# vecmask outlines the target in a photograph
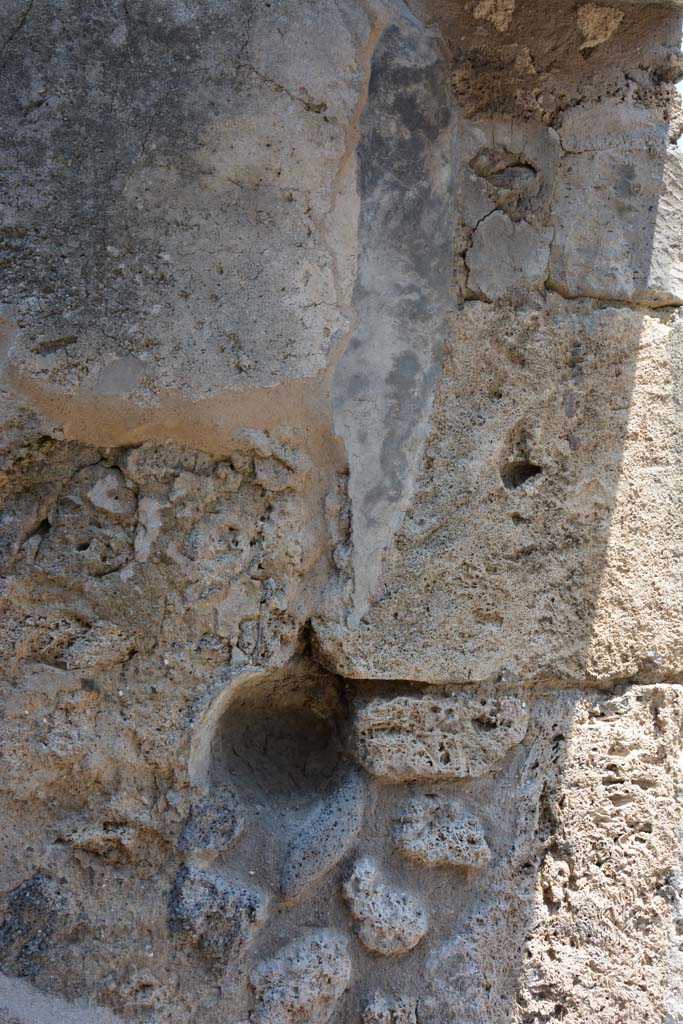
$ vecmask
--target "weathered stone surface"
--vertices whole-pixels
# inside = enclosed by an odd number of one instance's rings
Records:
[[[46,874],[39,872],[14,888],[4,898],[3,919],[0,929],[0,964],[7,973],[30,977],[38,973],[50,955],[52,946],[63,941],[75,930],[76,922],[69,895],[61,890],[58,883]]]
[[[452,170],[453,162],[452,99],[448,81],[448,64],[441,44],[401,4],[402,16],[383,30],[374,52],[358,151],[358,180],[360,195],[358,272],[354,290],[355,327],[332,378],[334,430],[343,438],[349,461],[348,495],[353,506],[350,613],[354,622],[363,616],[383,552],[410,498],[411,480],[425,434],[431,398],[438,373],[449,293],[453,222]]]
[[[501,32],[498,6],[436,3],[418,4],[419,13],[437,24],[455,51],[453,82],[460,111],[457,126],[455,291],[466,303],[455,312],[420,472],[406,516],[387,549],[367,612],[360,622],[321,616],[315,628],[327,665],[359,678],[455,680],[529,677],[529,673],[569,675],[575,681],[594,674],[591,628],[598,612],[595,581],[577,589],[575,580],[597,578],[609,528],[605,517],[601,542],[566,541],[576,533],[570,493],[533,541],[519,545],[528,554],[519,560],[513,548],[498,549],[511,518],[491,526],[490,542],[484,537],[497,497],[486,485],[488,470],[509,442],[522,447],[513,433],[523,430],[538,442],[543,414],[539,408],[539,381],[559,382],[558,331],[582,337],[600,333],[591,358],[605,357],[604,367],[589,377],[575,367],[572,399],[579,418],[584,408],[593,434],[613,456],[612,481],[627,463],[629,435],[615,418],[602,430],[606,402],[636,407],[640,391],[651,415],[674,416],[675,399],[670,384],[641,360],[640,336],[647,337],[660,321],[643,319],[648,307],[669,307],[679,301],[678,157],[671,145],[681,134],[680,100],[672,84],[680,70],[680,14],[664,8],[614,5],[625,15],[608,39],[585,49],[577,5],[555,4],[550,27],[539,3],[518,4]],[[553,597],[553,616],[539,610],[540,595],[521,600],[509,619],[487,608],[499,605],[499,579],[527,563],[556,529],[561,536],[551,545],[567,566],[592,543],[601,549],[584,578],[578,569]],[[533,361],[525,352],[503,371],[498,350],[486,369],[489,338],[514,333],[518,316],[540,317],[538,342],[548,359],[522,382]],[[525,608],[536,625],[554,632],[556,616],[584,620],[562,627],[566,650],[534,651],[533,660],[519,657],[529,635]],[[625,618],[611,626],[616,649],[601,661],[600,675],[623,678],[622,660],[645,662],[651,644],[627,657],[632,640]],[[556,422],[551,443],[581,444],[566,455],[563,470],[572,474],[587,454],[586,441]],[[633,314],[630,352],[623,352],[623,311],[610,311],[604,303],[643,303]],[[532,515],[512,510],[529,524],[549,491],[547,475],[530,482]],[[630,593],[631,615],[647,618],[649,587]],[[604,516],[619,520],[619,495],[614,484],[604,496]],[[477,380],[470,416],[464,409],[463,380]],[[496,659],[492,652],[509,638],[517,656]],[[665,431],[656,438],[659,459],[673,454]],[[643,532],[649,537],[656,512],[643,510]],[[661,609],[656,619],[675,630],[673,611]],[[414,662],[400,653],[402,638],[419,653]],[[538,240],[539,246],[507,246],[511,237]],[[431,548],[417,572],[415,546]],[[514,460],[539,466],[539,460],[522,451]],[[496,298],[501,305],[477,307],[471,300]],[[466,578],[446,595],[445,579]],[[506,423],[497,419],[506,407],[515,411]],[[437,451],[451,453],[450,473]],[[652,387],[662,394],[656,404],[647,399]],[[470,597],[484,608],[470,616]],[[621,363],[616,388],[611,364]],[[603,328],[583,319],[601,316]],[[550,576],[556,560],[544,558]],[[515,598],[527,589],[514,585]]]
[[[544,1014],[561,1004],[570,1019],[600,1011],[606,1021],[665,1014],[667,981],[658,974],[657,959],[669,960],[672,895],[667,884],[679,858],[680,810],[671,803],[677,785],[681,719],[680,689],[660,688],[651,693],[640,687],[609,699],[583,701],[576,707],[562,777],[562,807],[557,806],[558,842],[547,851],[535,881],[534,899],[537,917],[530,931],[527,948],[530,955],[521,978],[519,1001],[527,1014]],[[569,964],[582,966],[574,985],[569,982]],[[633,897],[611,897],[616,891]],[[617,964],[621,980],[612,973]]]
[[[592,3],[586,3],[579,6],[577,12],[577,23],[584,40],[580,49],[590,49],[608,41],[618,29],[624,17],[624,11],[617,7],[599,6]]]
[[[339,1000],[349,984],[352,968],[346,947],[346,939],[332,930],[311,930],[307,935],[293,941],[271,959],[260,964],[251,975],[251,983],[255,991],[256,1005],[250,1017],[251,1024],[296,1024],[304,1020],[313,1024],[324,1024],[331,1019]]]
[[[73,848],[103,859],[110,864],[120,865],[144,860],[144,850],[146,837],[144,831],[112,823],[106,823],[100,828],[96,827],[79,830],[66,837]]]
[[[466,257],[468,272],[468,286],[472,293],[489,300],[499,299],[517,290],[540,289],[546,281],[550,243],[552,234],[550,229],[536,229],[525,221],[516,223],[500,210],[495,210],[477,226],[471,248]]]
[[[195,943],[202,951],[224,963],[239,957],[265,919],[268,903],[267,897],[257,889],[248,889],[217,876],[185,865],[177,875],[169,899],[169,927],[171,934],[182,940]]]
[[[415,498],[384,564],[383,589],[358,632],[322,624],[321,641],[328,663],[348,676],[427,680],[619,679],[640,674],[666,678],[683,668],[676,580],[680,558],[677,528],[678,485],[676,472],[681,328],[678,315],[661,317],[630,309],[588,308],[557,298],[538,310],[493,309],[486,303],[470,302],[456,319]]]
[[[396,1001],[388,1000],[386,997],[376,994],[363,1012],[362,1024],[417,1024],[416,1007],[416,1001],[402,998]]]
[[[49,443],[49,449],[75,453],[76,466],[54,481],[52,493],[33,478],[34,463],[42,458],[40,438],[28,445],[20,478],[6,481],[7,496],[18,494],[15,516],[20,537],[6,589],[6,642],[13,640],[15,655],[90,673],[116,667],[153,648],[167,627],[166,665],[178,664],[191,654],[198,665],[197,643],[211,631],[211,643],[200,648],[199,657],[220,658],[233,651],[236,663],[259,659],[258,649],[286,647],[297,638],[292,617],[303,566],[316,556],[316,546],[304,508],[305,485],[295,470],[283,467],[292,481],[293,491],[273,493],[256,483],[251,450],[234,453],[244,472],[238,475],[230,461],[179,446],[147,445],[120,451],[82,450],[62,442]],[[100,497],[102,482],[117,481],[116,507]],[[42,596],[43,622],[30,618],[31,600]],[[45,644],[40,634],[47,630],[51,637]]]
[[[498,32],[505,32],[510,26],[515,10],[516,0],[477,0],[473,7],[473,13],[475,18],[488,21]]]
[[[362,5],[329,3],[311,19],[297,2],[282,10],[242,2],[176,5],[131,3],[125,10],[92,0],[84,16],[65,3],[57,11],[38,5],[26,17],[17,9],[4,55],[5,110],[26,112],[5,157],[6,193],[4,237],[12,272],[5,276],[5,312],[20,325],[12,358],[33,377],[70,392],[82,386],[99,395],[153,403],[171,387],[198,398],[226,387],[263,386],[321,370],[333,343],[346,326],[355,260],[357,201],[347,150],[364,73],[357,58],[371,27]],[[76,55],[87,54],[87,74]]]
[[[377,699],[358,706],[355,717],[355,746],[360,763],[373,775],[394,782],[433,779],[447,780],[480,776],[493,768],[525,735],[528,723],[528,712],[523,701],[507,696],[484,700],[462,695],[444,697],[425,694],[421,696],[398,697],[388,700]]]
[[[3,854],[0,860],[0,966],[0,1018],[14,1024],[136,1024],[542,1024],[671,1024],[683,1020],[680,533],[681,234],[681,6],[611,0],[270,0],[7,1],[0,24],[0,268],[0,652]]]
[[[364,947],[372,953],[387,957],[402,956],[415,947],[426,935],[428,924],[427,916],[418,899],[413,895],[392,888],[381,881],[377,866],[366,857],[357,862],[343,886],[343,893],[355,922],[358,936]]]
[[[404,857],[426,867],[483,867],[490,859],[490,851],[480,824],[474,815],[464,814],[456,801],[433,796],[412,798],[403,805],[394,832],[394,841],[397,848]]]
[[[553,204],[553,220],[557,224],[549,267],[550,284],[569,296],[590,295],[600,298],[642,302],[663,306],[680,303],[683,292],[683,252],[679,249],[683,205],[681,201],[681,154],[667,151],[667,127],[653,114],[620,102],[601,102],[565,112],[558,134],[563,151]],[[603,182],[614,182],[614,188],[604,189]]]
[[[457,188],[458,210],[467,244],[463,257],[464,286],[470,296],[491,300],[523,294],[530,289],[541,290],[547,278],[550,243],[553,236],[550,213],[551,201],[561,153],[559,137],[553,129],[536,123],[514,123],[499,117],[484,121],[461,122],[459,142],[461,157]]]
[[[677,745],[681,721],[681,695],[678,687],[631,687],[616,695],[568,693],[547,695],[537,704],[531,741],[519,770],[520,791],[525,793],[504,859],[481,876],[487,880],[445,944],[431,953],[427,965],[429,994],[420,1002],[420,1018],[432,1024],[461,1016],[480,1024],[501,1018],[521,1023],[557,1013],[575,1021],[600,1013],[602,1019],[615,1022],[643,1015],[665,1020],[671,915],[670,892],[658,880],[677,870],[680,811],[675,794],[680,770]],[[611,970],[615,963],[622,977],[641,981],[623,986]],[[539,866],[530,873],[525,867],[531,850]],[[614,903],[612,893],[618,891],[626,896]]]
[[[207,854],[213,857],[232,846],[241,835],[244,827],[244,812],[234,792],[226,788],[216,787],[210,796],[195,803],[181,832],[178,841],[178,848],[183,851]]]
[[[366,793],[362,777],[352,774],[311,813],[289,845],[280,878],[280,892],[285,900],[296,899],[337,864],[345,856],[356,839],[362,824]]]

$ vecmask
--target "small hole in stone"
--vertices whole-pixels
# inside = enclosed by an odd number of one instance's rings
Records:
[[[497,728],[499,724],[497,720],[492,716],[487,716],[483,715],[473,719],[473,724],[480,728],[483,731],[491,731]]]
[[[508,463],[501,469],[500,473],[502,481],[507,490],[511,490],[516,489],[524,485],[530,479],[542,473],[542,468],[526,459],[520,459]]]

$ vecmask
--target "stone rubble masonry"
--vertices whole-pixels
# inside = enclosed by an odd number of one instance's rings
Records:
[[[683,1019],[683,644],[682,591],[683,217],[682,2],[553,0],[5,0],[0,21],[0,717],[2,848],[0,863],[0,1024],[679,1024]]]

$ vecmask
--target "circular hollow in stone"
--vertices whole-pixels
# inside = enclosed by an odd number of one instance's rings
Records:
[[[284,803],[294,808],[318,797],[335,775],[342,760],[343,745],[342,726],[345,710],[340,686],[335,678],[322,672],[298,671],[280,671],[268,677],[250,679],[237,689],[216,726],[211,749],[211,783],[230,781],[244,800],[271,803]]]

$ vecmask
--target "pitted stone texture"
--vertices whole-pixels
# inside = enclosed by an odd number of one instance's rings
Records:
[[[548,219],[554,184],[561,153],[557,131],[536,122],[521,122],[492,117],[474,122],[463,119],[459,125],[461,160],[457,187],[458,213],[464,224],[473,229],[487,216],[497,209],[502,210],[513,220],[540,225]]]
[[[300,501],[308,470],[298,450],[271,435],[249,435],[233,453],[216,456],[174,444],[143,444],[134,448],[101,450],[45,435],[35,427],[0,458],[2,570],[1,638],[4,679],[1,792],[6,815],[7,856],[0,859],[0,891],[12,891],[28,874],[43,872],[91,903],[77,916],[75,930],[52,903],[45,908],[47,925],[23,964],[21,950],[9,949],[2,969],[32,973],[40,986],[71,996],[86,992],[125,1018],[164,1015],[174,1024],[193,1017],[225,964],[239,972],[234,956],[258,922],[262,881],[224,859],[215,875],[184,877],[175,894],[176,930],[169,938],[168,899],[178,865],[177,842],[182,833],[183,860],[195,867],[219,854],[232,857],[234,821],[208,802],[187,822],[194,796],[187,779],[188,729],[213,682],[235,661],[272,657],[271,613],[282,625],[292,612],[285,577],[297,588],[301,578],[291,559],[318,557]],[[262,459],[280,465],[287,488],[270,490]],[[31,807],[32,839],[27,839],[19,806]],[[223,872],[245,893],[225,891]],[[31,924],[25,916],[18,924],[31,943]],[[48,854],[40,836],[51,834]]]
[[[406,800],[425,795],[425,785],[402,786],[369,779],[366,812],[355,848],[375,861],[368,904],[384,928],[383,911],[392,930],[402,919],[401,895],[417,896],[429,921],[429,931],[406,957],[373,955],[350,935],[355,925],[339,892],[341,867],[334,868],[299,901],[277,907],[241,957],[205,955],[198,930],[168,934],[167,905],[159,899],[159,879],[167,878],[176,852],[158,833],[180,833],[188,812],[179,792],[144,787],[150,764],[136,761],[135,773],[124,777],[127,795],[120,793],[119,747],[127,741],[123,728],[116,747],[97,752],[112,761],[109,817],[99,788],[107,783],[101,767],[96,786],[75,772],[66,773],[74,802],[45,801],[32,789],[30,823],[22,818],[24,846],[14,838],[0,864],[7,890],[24,876],[28,843],[72,892],[86,872],[94,886],[80,889],[77,930],[59,929],[34,959],[36,984],[71,992],[72,980],[122,1017],[172,1011],[168,1024],[182,1024],[211,999],[208,1021],[247,1019],[251,1006],[247,980],[255,964],[286,946],[315,920],[329,921],[354,944],[354,974],[328,1017],[329,1024],[360,1020],[373,992],[383,992],[390,1012],[398,1012],[399,995],[416,1002],[419,1024],[457,1020],[530,1024],[534,1016],[550,1018],[560,1004],[570,1024],[594,1020],[598,1003],[608,1024],[645,1020],[665,1024],[657,1014],[680,941],[679,848],[681,770],[679,755],[683,707],[680,686],[631,685],[618,691],[529,686],[511,694],[528,704],[529,724],[522,741],[486,775],[429,785],[429,793],[464,806],[480,820],[493,856],[480,869],[459,871],[406,862],[392,844],[392,830]],[[275,771],[284,789],[299,785],[295,772],[303,763],[309,786],[300,801],[280,803],[254,787],[242,800],[247,821],[243,836],[223,854],[219,865],[229,878],[240,877],[242,888],[275,891],[293,822],[303,822],[315,801],[316,759],[306,756],[298,762],[298,736],[282,751],[273,730],[274,716],[250,746],[235,746],[236,764],[251,781],[263,770]],[[116,837],[102,824],[112,820],[114,806],[146,818],[134,859],[121,861],[96,843]],[[286,1001],[254,1004],[266,1020],[307,1023],[310,1003],[293,1010],[283,987],[293,968],[281,961],[279,993]],[[67,841],[38,847],[48,821],[89,825],[88,848],[75,849],[65,829]],[[73,702],[67,724],[76,723],[110,697],[81,687],[83,708]],[[228,923],[220,907],[214,920],[196,915],[195,925],[218,937]],[[491,688],[459,688],[456,697],[496,700],[501,692]],[[16,797],[5,801],[7,835],[16,838]],[[44,687],[65,675],[32,677],[30,695],[35,701]],[[297,678],[276,672],[272,692],[291,691]],[[168,739],[177,747],[187,722],[180,716]],[[319,954],[307,958],[312,977],[321,965]],[[398,896],[399,904],[383,899],[382,887]],[[306,693],[324,691],[324,675]],[[326,961],[336,968],[340,958],[334,948]],[[324,762],[322,777],[339,769]],[[14,775],[1,779],[4,787],[14,786]],[[315,978],[305,991],[321,991]],[[224,996],[214,994],[219,977]],[[13,703],[7,713],[23,716]]]
[[[12,506],[14,541],[7,540],[3,649],[9,667],[35,661],[95,675],[119,666],[162,643],[167,676],[177,669],[185,680],[205,662],[239,664],[271,657],[279,649],[285,662],[298,633],[294,621],[300,583],[318,557],[319,543],[313,536],[320,525],[305,507],[308,467],[300,454],[263,435],[249,438],[233,457],[242,469],[238,472],[230,458],[216,458],[185,446],[147,443],[135,448],[99,450],[38,437],[30,440],[17,467],[0,481],[6,503]],[[257,481],[255,463],[267,449],[287,479],[287,490],[273,491]],[[48,453],[54,462],[50,484],[43,479],[42,461]],[[41,617],[31,615],[34,600],[41,600]]]
[[[494,681],[569,679],[669,678],[683,668],[683,630],[677,593],[680,557],[676,508],[680,500],[678,425],[681,323],[678,316],[657,317],[631,309],[599,309],[555,297],[539,310],[515,310],[471,302],[456,316],[415,497],[383,565],[382,589],[356,632],[330,622],[317,625],[319,650],[330,668],[358,678]]]
[[[417,1017],[417,1004],[415,999],[403,998],[396,1000],[388,998],[380,994],[376,994],[364,1009],[362,1019],[362,1024],[418,1024]]]
[[[103,577],[121,570],[133,557],[134,524],[137,501],[132,489],[127,489],[123,475],[118,470],[99,464],[81,469],[64,488],[57,505],[52,509],[48,520],[50,529],[46,531],[35,554],[34,563],[41,572],[63,579],[83,574],[92,577]]]
[[[553,343],[523,385],[520,370],[494,359],[491,376],[480,362],[496,319],[535,307],[550,314],[576,313],[577,322],[604,301],[664,306],[681,299],[679,156],[671,149],[681,130],[680,101],[673,84],[680,72],[680,16],[655,4],[648,11],[623,4],[624,17],[617,31],[593,52],[583,49],[576,4],[557,0],[550,26],[542,2],[519,4],[504,36],[473,14],[475,4],[451,4],[436,0],[417,9],[440,25],[454,48],[453,80],[461,112],[457,128],[458,146],[456,260],[457,291],[465,298],[498,296],[503,308],[477,324],[471,301],[455,314],[445,362],[446,377],[437,393],[423,467],[405,517],[388,546],[364,617],[318,626],[326,662],[349,676],[436,680],[527,679],[518,664],[524,661],[534,674],[585,678],[594,585],[605,550],[606,522],[601,541],[566,542],[577,530],[558,495],[553,521],[538,530],[539,548],[554,529],[559,534],[543,562],[549,576],[591,544],[595,551],[587,576],[569,569],[550,602],[539,594],[520,601],[507,620],[495,595],[486,594],[536,555],[536,539],[521,543],[526,524],[535,519],[542,499],[518,520],[506,515],[492,527],[491,537],[504,535],[516,523],[503,563],[476,532],[498,501],[486,484],[489,462],[520,442],[533,446],[540,429],[539,380],[564,385]],[[578,613],[582,623],[561,629],[566,648],[558,657],[535,650],[533,659],[521,657],[530,633],[554,632],[558,604],[569,619]],[[609,421],[613,351],[602,365],[604,399],[586,393],[585,420]],[[543,239],[531,257],[532,275],[514,265],[516,247],[506,247],[506,234]],[[460,419],[464,366],[490,400]],[[602,313],[600,349],[621,348],[622,312]],[[625,441],[614,422],[602,454],[614,453],[609,501],[614,498],[615,468]],[[453,452],[452,475],[432,474],[433,442]],[[637,362],[640,327],[634,318],[634,333],[616,389],[625,383]],[[547,446],[575,445],[578,438],[557,419]],[[516,404],[516,421],[491,430],[502,408],[498,394]],[[413,574],[410,568],[427,533],[434,561]],[[625,627],[609,675],[619,678],[628,641]],[[412,644],[413,629],[420,635],[419,656],[399,656],[400,647]],[[571,448],[565,466],[571,476],[583,458]],[[472,260],[481,276],[476,291],[467,282]],[[501,644],[515,650],[515,659],[494,656]],[[551,292],[582,300],[563,305]],[[527,490],[547,492],[540,477]],[[447,598],[444,592],[456,576],[462,577]],[[421,500],[422,483],[431,490],[430,501]],[[641,609],[646,614],[648,587],[643,587]],[[524,288],[511,287],[516,273]],[[671,394],[663,397],[671,417]],[[640,653],[654,648],[645,640]],[[400,579],[412,577],[404,591]]]
[[[288,944],[275,956],[259,965],[251,974],[251,983],[255,993],[256,1005],[249,1019],[252,1024],[324,1024],[331,1020],[337,1005],[351,980],[352,966],[348,953],[346,938],[330,929],[313,930]]]
[[[73,848],[102,859],[106,864],[119,865],[144,862],[146,841],[148,837],[143,830],[106,822],[103,826],[78,830],[65,838]]]
[[[211,874],[186,865],[177,875],[169,899],[169,928],[172,935],[196,945],[206,954],[223,962],[235,959],[244,951],[265,919],[268,901],[264,893],[229,882],[217,874]]]
[[[520,1024],[559,1019],[575,1024],[597,1019],[613,1024],[643,1019],[660,1024],[670,1019],[665,1008],[672,970],[679,952],[675,885],[680,862],[681,780],[680,741],[683,718],[683,695],[680,686],[629,686],[614,694],[573,690],[538,693],[524,750],[512,771],[517,799],[509,805],[509,782],[502,781],[491,811],[498,854],[485,870],[471,878],[474,886],[444,937],[428,948],[418,1009],[420,1024],[464,1020],[477,1024],[504,1021]]]
[[[551,203],[561,152],[559,138],[552,128],[533,122],[519,122],[492,117],[472,122],[462,119],[459,125],[459,145],[461,153],[457,191],[462,240],[456,249],[456,276],[466,294],[491,300],[516,296],[522,301],[528,288],[541,289],[547,277],[550,242],[553,234],[550,215]]]
[[[516,4],[516,0],[475,0],[473,7],[473,13],[475,18],[488,21],[497,31],[503,33],[508,29],[513,18]]]
[[[336,865],[347,853],[358,836],[362,824],[366,793],[366,786],[359,774],[353,773],[345,779],[337,789],[318,805],[301,826],[289,845],[280,878],[280,891],[284,899],[291,900],[299,897]]]
[[[421,696],[405,696],[388,699],[378,698],[359,705],[354,717],[355,747],[359,761],[370,774],[390,782],[403,782],[424,779],[443,780],[477,777],[491,770],[525,735],[528,724],[528,712],[523,702],[511,696],[479,699],[461,694],[452,697],[432,696],[427,693]]]
[[[439,27],[454,53],[453,82],[457,101],[466,117],[478,122],[491,116],[506,118],[513,123],[556,125],[562,112],[593,98],[633,100],[653,109],[673,98],[672,82],[680,65],[680,3],[656,4],[642,0],[610,0],[609,4],[596,0],[595,6],[616,8],[625,14],[617,30],[595,50],[582,49],[583,39],[576,13],[585,0],[554,0],[552,21],[548,21],[548,7],[544,0],[519,1],[505,31],[500,33],[490,19],[476,19],[475,10],[507,7],[508,0],[415,0],[412,10],[432,24]]]
[[[390,887],[382,882],[377,865],[367,857],[357,862],[343,886],[343,893],[355,921],[358,937],[368,951],[386,957],[395,957],[404,955],[416,946],[425,936],[428,926],[427,915],[420,901],[413,895]]]
[[[456,800],[433,796],[412,797],[403,804],[394,831],[394,841],[397,848],[404,857],[426,867],[483,867],[489,862],[491,854],[480,823],[474,815],[464,813]]]
[[[680,559],[679,326],[600,304],[677,297],[677,161],[666,153],[663,196],[654,195],[661,129],[646,137],[652,111],[674,143],[682,122],[674,83],[680,71],[680,21],[659,4],[626,5],[619,29],[592,53],[583,44],[574,0],[502,2],[436,0],[453,64],[404,7],[340,2],[60,2],[9,0],[0,28],[5,106],[3,277],[19,331],[9,337],[8,377],[3,383],[0,536],[7,559],[2,586],[2,892],[11,893],[41,871],[78,896],[77,927],[48,899],[36,919],[12,911],[7,970],[34,971],[35,986],[156,1024],[223,1024],[249,1016],[251,967],[317,922],[353,927],[339,892],[341,864],[273,916],[244,957],[225,961],[169,934],[166,899],[178,861],[176,845],[196,793],[188,784],[188,733],[203,711],[249,665],[287,693],[296,673],[285,669],[314,610],[331,623],[317,654],[352,677],[486,683],[527,700],[532,719],[522,741],[481,776],[439,780],[437,793],[458,797],[480,820],[493,856],[485,867],[456,876],[405,862],[392,845],[391,828],[401,801],[429,787],[369,780],[370,797],[356,848],[379,863],[392,885],[420,895],[431,929],[404,959],[371,956],[356,942],[350,990],[319,1013],[333,1024],[357,1022],[372,991],[419,1000],[419,1023],[661,1024],[682,1017],[666,985],[680,993],[680,690],[615,682],[681,678]],[[275,894],[288,840],[350,755],[344,727],[319,730],[301,702],[259,702],[241,721],[252,738],[219,763],[254,795],[244,836],[221,855],[220,871]],[[549,285],[577,300],[511,287],[494,308],[469,301],[456,313],[452,338],[440,322],[451,271],[451,174],[462,154],[447,130],[451,73],[457,101],[488,137],[464,162],[472,203],[519,234],[557,228]],[[270,1015],[303,1024],[316,1015],[288,985],[288,961]],[[330,439],[329,376],[334,365],[349,409],[343,445]],[[471,236],[487,224],[468,210],[457,243],[462,272]],[[419,475],[422,440],[446,338],[445,370]],[[595,108],[626,110],[615,146]],[[367,592],[348,633],[336,604]],[[383,23],[389,8],[408,25],[401,47]],[[309,470],[282,457],[307,437]],[[15,957],[14,939],[24,929],[42,948]],[[47,418],[38,425],[13,405],[20,394]],[[277,433],[281,445],[239,433],[247,425]],[[58,925],[44,948],[38,931],[47,915]],[[329,607],[317,598],[334,565]],[[109,445],[162,441],[124,454]],[[643,256],[658,199],[650,263]],[[346,462],[357,485],[346,503]],[[345,960],[342,948],[330,953],[330,972]],[[480,261],[480,281],[500,278]],[[326,503],[330,530],[315,525]],[[486,242],[496,262],[500,233]],[[317,975],[305,991],[320,997]]]
[[[212,791],[211,795],[193,804],[192,810],[180,834],[178,841],[178,848],[183,851],[201,853],[213,857],[232,846],[244,831],[244,811],[234,793],[226,787],[215,787]]]
[[[572,1024],[598,1016],[606,1024],[633,1020],[671,1021],[669,991],[679,984],[675,972],[680,961],[680,910],[676,904],[675,882],[681,861],[681,762],[682,692],[680,686],[630,687],[612,696],[585,698],[575,706],[562,772],[560,798],[552,801],[551,815],[555,816],[554,838],[535,877],[533,914],[520,981],[518,1022],[548,1018],[562,1010],[561,1019]]]
[[[4,896],[0,929],[0,964],[6,973],[30,977],[37,975],[53,951],[53,947],[64,941],[76,928],[76,918],[72,901],[55,880],[42,872],[38,872],[31,878],[21,883]]]

